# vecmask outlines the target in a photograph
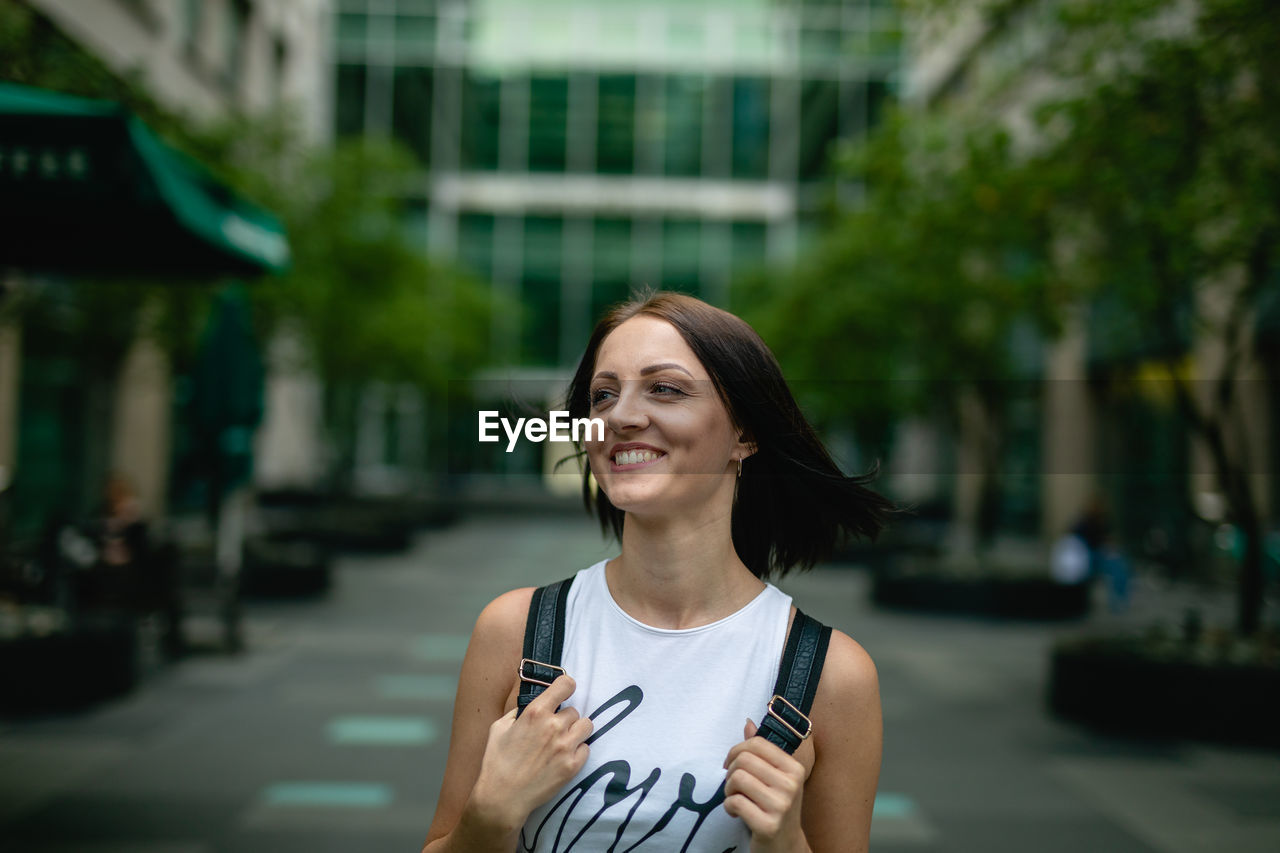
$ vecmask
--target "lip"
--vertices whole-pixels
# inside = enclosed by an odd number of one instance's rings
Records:
[[[627,471],[639,469],[659,462],[666,456],[666,452],[654,446],[642,443],[630,442],[615,444],[610,448],[608,456],[611,471]],[[633,450],[648,450],[658,454],[658,458],[652,460],[624,465],[618,465],[613,461],[618,453]]]

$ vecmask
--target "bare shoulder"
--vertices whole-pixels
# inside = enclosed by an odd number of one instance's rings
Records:
[[[817,697],[821,698],[825,688],[839,698],[847,700],[870,691],[876,691],[878,686],[878,673],[870,654],[857,642],[843,632],[833,629]]]
[[[473,630],[467,656],[475,652],[487,657],[509,658],[512,653],[518,654],[522,646],[526,620],[534,588],[529,587],[511,590],[492,600],[480,613]]]
[[[813,851],[857,851],[863,853],[868,849],[869,832],[882,757],[883,727],[877,669],[871,657],[861,645],[842,632],[833,629],[812,712],[816,761],[805,788],[802,820],[808,842]]]
[[[816,735],[839,733],[848,736],[856,732],[865,737],[880,726],[880,698],[877,668],[869,653],[857,642],[843,632],[833,629],[830,643],[815,698],[813,714],[816,723],[829,721],[829,725],[815,725]],[[831,746],[831,739],[819,737],[817,746],[821,747],[824,741]]]

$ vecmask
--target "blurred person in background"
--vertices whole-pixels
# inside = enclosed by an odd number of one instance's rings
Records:
[[[533,589],[518,589],[498,597],[479,615],[462,668],[442,791],[423,851],[535,851],[643,849],[700,851],[866,851],[882,752],[882,721],[876,669],[867,652],[849,636],[834,630],[810,714],[812,734],[791,754],[756,733],[771,695],[795,607],[768,579],[811,566],[829,553],[841,531],[874,538],[893,508],[889,501],[838,469],[797,406],[770,350],[743,320],[686,295],[661,293],[616,307],[596,326],[568,392],[569,416],[603,419],[604,435],[585,442],[584,453],[598,490],[584,486],[603,527],[619,536],[621,554],[575,574],[565,604],[563,673],[518,714],[522,646]]]
[[[1127,611],[1130,601],[1130,568],[1128,560],[1120,550],[1112,535],[1109,515],[1106,503],[1102,496],[1095,494],[1088,500],[1080,518],[1072,528],[1071,533],[1081,541],[1087,549],[1090,578],[1101,578],[1106,586],[1109,606],[1113,613]]]

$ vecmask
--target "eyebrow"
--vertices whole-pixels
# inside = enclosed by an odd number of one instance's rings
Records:
[[[664,363],[647,366],[640,370],[640,374],[644,376],[664,370],[671,369],[680,371],[693,378],[692,374],[685,368],[677,363]],[[601,371],[593,378],[604,378],[618,380],[617,374],[610,371]]]

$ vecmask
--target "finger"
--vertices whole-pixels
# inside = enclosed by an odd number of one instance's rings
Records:
[[[786,769],[792,763],[799,765],[798,761],[779,747],[763,738],[755,737],[750,737],[732,747],[724,763],[726,769],[736,757],[744,752],[751,752],[763,758],[775,766]]]
[[[741,819],[753,833],[759,831],[769,819],[769,815],[756,804],[743,794],[735,794],[731,796],[727,796],[722,806],[729,815]]]
[[[733,794],[744,796],[765,812],[780,815],[790,807],[792,800],[785,792],[772,787],[760,778],[743,769],[738,769],[728,775],[725,785],[726,797]]]
[[[744,726],[744,739],[748,739],[754,736],[757,732],[758,728],[754,722],[748,717]]]
[[[799,791],[803,782],[798,774],[778,768],[752,753],[743,753],[732,762],[727,770],[727,777],[731,777],[741,772],[748,774],[788,799],[794,797]]]
[[[594,722],[588,717],[582,717],[573,723],[568,732],[572,742],[582,743],[591,735],[594,730]]]
[[[549,712],[554,713],[556,708],[572,695],[577,686],[572,678],[567,675],[563,675],[558,677],[537,697],[530,702],[526,709],[526,713],[536,709],[537,713]]]

